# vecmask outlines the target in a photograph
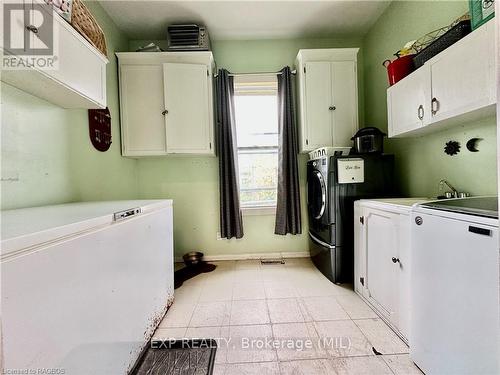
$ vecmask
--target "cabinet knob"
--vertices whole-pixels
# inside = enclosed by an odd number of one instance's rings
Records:
[[[400,262],[399,258],[393,257],[392,258],[392,262],[395,263],[399,263]]]
[[[162,115],[164,115],[168,114],[168,110],[164,109],[166,110],[162,111]]]
[[[38,34],[39,31],[37,27],[33,25],[30,25],[26,26],[26,29],[36,34]]]
[[[435,115],[439,110],[440,103],[439,102],[437,99],[438,98],[433,97],[431,101],[431,111],[432,115]]]
[[[336,106],[331,106],[330,105],[329,110],[334,111],[332,110],[336,110]]]
[[[421,121],[424,117],[424,110],[423,105],[420,105],[418,108],[418,117]]]

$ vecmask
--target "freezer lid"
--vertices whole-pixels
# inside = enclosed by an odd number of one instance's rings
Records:
[[[126,218],[117,217],[116,222],[114,213],[123,213],[119,216],[127,216],[130,209],[138,208],[142,214],[173,205],[172,200],[127,200],[120,201],[84,202],[1,211],[0,215],[1,219],[1,258],[3,259],[26,249],[35,247],[67,237],[118,222]]]
[[[442,200],[421,204],[421,207],[424,207],[433,209],[477,216],[487,217],[491,218],[498,219],[498,197],[494,196],[488,196],[486,197],[473,197]]]

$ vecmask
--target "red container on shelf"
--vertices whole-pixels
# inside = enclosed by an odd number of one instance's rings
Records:
[[[391,86],[393,85],[408,75],[415,70],[414,67],[413,60],[414,54],[410,54],[412,55],[407,55],[399,57],[391,62],[390,60],[385,60],[382,65],[387,68],[389,83]]]

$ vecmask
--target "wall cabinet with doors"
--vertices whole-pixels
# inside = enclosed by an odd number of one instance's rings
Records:
[[[439,130],[445,127],[494,115],[496,99],[495,47],[494,22],[490,21],[428,61],[421,67],[411,74],[388,89],[387,94],[389,137],[416,135]]]
[[[5,7],[13,6],[14,10],[9,12],[9,17],[11,38],[3,46],[3,65],[1,80],[6,83],[64,108],[106,108],[106,70],[107,58],[81,35],[67,22],[42,1],[36,0],[22,2],[5,2]],[[40,31],[44,22],[48,23],[53,22],[53,32]],[[23,62],[31,64],[23,69]],[[18,6],[24,7],[20,12]],[[51,53],[49,46],[53,43]]]
[[[308,49],[300,50],[296,58],[298,105],[298,116],[300,152],[308,152],[320,147],[331,146],[351,146],[352,143],[350,139],[358,129],[358,113],[357,48],[340,49]]]
[[[214,133],[213,88],[213,78],[214,60],[211,52],[127,52],[117,54],[119,63],[120,101],[122,140],[122,155],[131,157],[156,156],[175,154],[215,155]]]
[[[407,341],[408,336],[410,313],[409,299],[410,287],[410,219],[411,204],[419,202],[415,199],[407,200],[389,199],[387,200],[363,200],[355,202],[355,281],[355,290],[365,301],[371,305],[381,318],[385,320],[400,337]]]

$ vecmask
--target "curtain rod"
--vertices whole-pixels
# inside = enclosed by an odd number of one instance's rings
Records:
[[[233,76],[248,75],[280,75],[283,73],[280,71],[278,72],[264,72],[258,73],[260,72],[244,73],[229,73],[229,76]],[[293,76],[294,75],[296,74],[296,70],[292,70],[291,72]],[[217,77],[218,75],[219,74],[215,74],[214,77]]]

